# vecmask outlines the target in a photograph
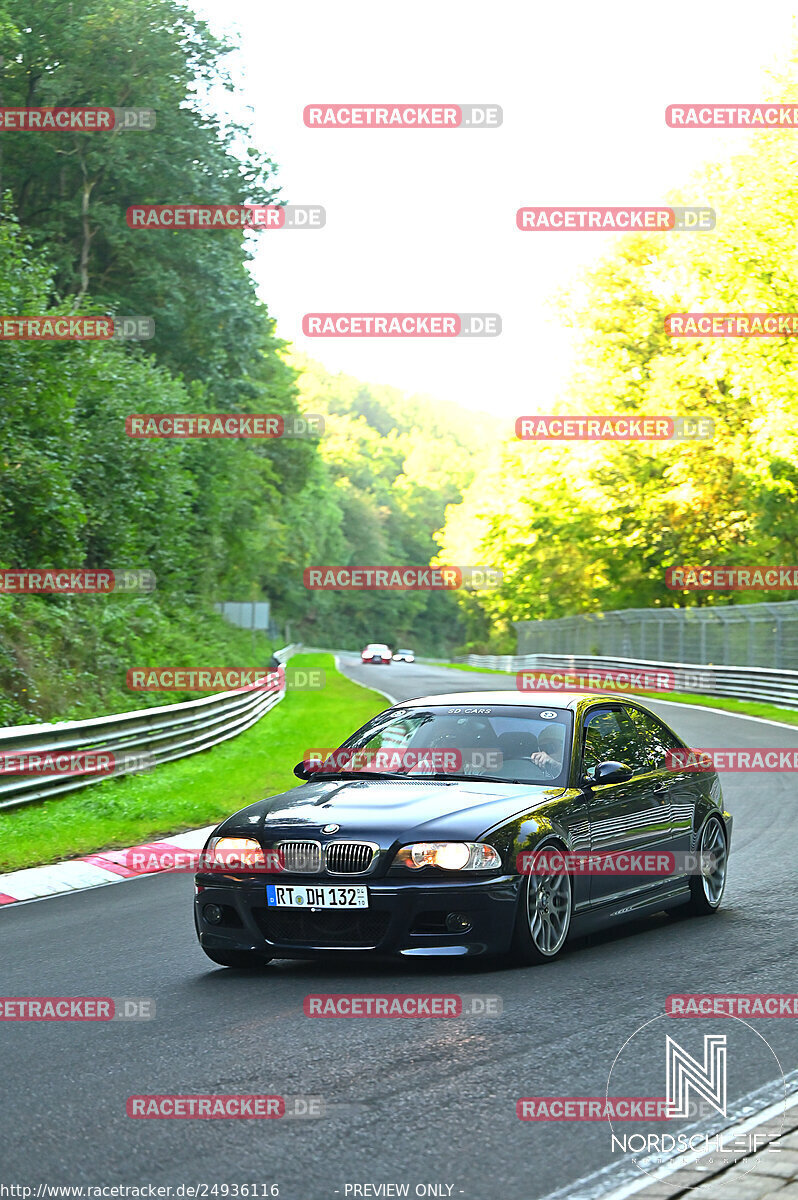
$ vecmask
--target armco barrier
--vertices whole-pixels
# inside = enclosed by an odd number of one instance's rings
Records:
[[[598,668],[613,670],[672,670],[675,675],[675,691],[764,702],[798,708],[798,672],[759,667],[693,664],[592,656],[529,654],[494,656],[470,655],[457,661],[482,668],[512,672],[528,669],[560,671],[586,671]]]
[[[123,759],[121,765],[110,774],[11,776],[0,776],[0,810],[50,797],[140,769],[137,763],[125,764],[123,756],[146,756],[148,765],[154,766],[202,751],[239,734],[254,724],[285,696],[285,662],[302,647],[292,644],[274,653],[279,662],[280,689],[274,692],[240,689],[215,694],[196,700],[78,721],[18,726],[0,730],[0,754],[20,753],[37,754],[102,751]]]

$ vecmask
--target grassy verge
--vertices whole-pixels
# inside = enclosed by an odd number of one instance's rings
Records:
[[[699,694],[668,692],[642,692],[624,693],[653,700],[663,700],[723,710],[778,721],[785,724],[798,726],[798,710],[760,702],[739,700],[731,698]],[[484,668],[467,664],[440,661],[433,664],[452,669],[511,677],[513,673],[495,669]]]
[[[798,710],[752,701],[742,701],[731,698],[709,696],[696,694],[640,692],[635,694],[654,700],[665,700],[716,709],[774,720],[791,725],[798,725]]]
[[[210,750],[125,779],[100,783],[64,797],[0,812],[0,871],[9,871],[115,847],[123,847],[213,823],[265,795],[277,793],[299,784],[292,769],[309,747],[336,746],[356,728],[387,706],[383,697],[348,680],[336,671],[330,654],[305,654],[291,658],[292,665],[305,668],[322,667],[327,685],[322,691],[290,691],[279,705],[248,731]]]

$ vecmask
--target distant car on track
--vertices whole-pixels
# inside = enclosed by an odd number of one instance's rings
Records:
[[[523,963],[544,963],[560,954],[569,936],[662,910],[674,914],[710,914],[718,910],[724,891],[733,817],[724,809],[719,779],[713,769],[687,770],[684,743],[662,720],[637,700],[610,695],[492,691],[433,696],[398,703],[368,722],[323,763],[300,763],[294,771],[306,784],[248,806],[218,825],[208,842],[196,880],[195,921],[201,947],[217,965],[255,968],[274,958],[311,958],[346,949],[381,956],[511,955]],[[672,863],[665,873],[578,873],[563,855],[636,855],[638,863]],[[526,871],[527,852],[545,852],[548,862]]]
[[[370,644],[365,647],[361,653],[361,661],[364,663],[376,663],[390,665],[392,660],[392,656],[390,648],[385,644]]]
[[[408,649],[398,649],[393,655],[393,662],[402,662],[413,663],[415,660],[415,655],[413,651]]]

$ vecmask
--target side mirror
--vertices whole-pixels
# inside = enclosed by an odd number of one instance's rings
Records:
[[[632,769],[618,761],[606,761],[597,765],[594,769],[591,778],[587,781],[593,786],[600,786],[628,781],[633,775]]]
[[[310,780],[315,774],[318,768],[309,766],[308,764],[301,760],[293,769],[293,774],[297,777],[304,780]]]

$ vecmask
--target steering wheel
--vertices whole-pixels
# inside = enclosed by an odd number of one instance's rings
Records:
[[[528,773],[531,767],[535,773],[540,774],[545,778],[553,778],[559,774],[561,768],[555,763],[549,763],[539,766],[535,763],[531,761],[529,757],[517,758],[509,758],[504,760],[502,766],[502,770],[507,767],[515,765],[516,771],[519,765],[523,764],[524,769],[524,773]]]

